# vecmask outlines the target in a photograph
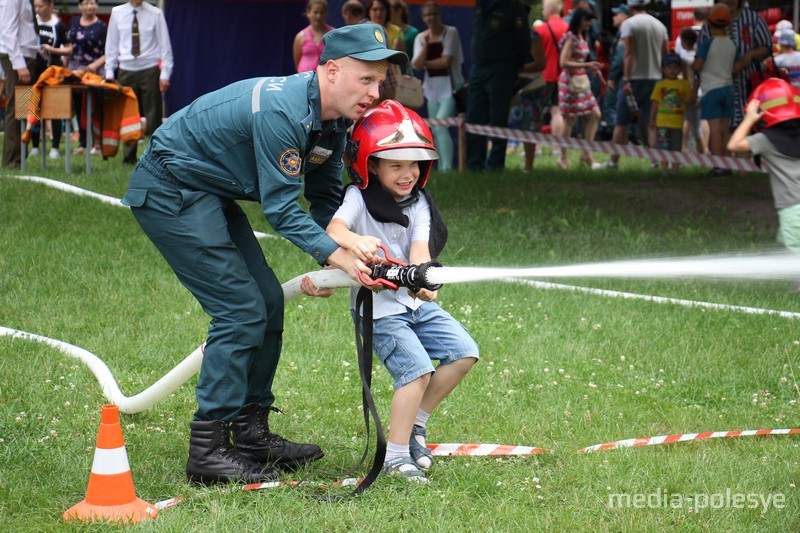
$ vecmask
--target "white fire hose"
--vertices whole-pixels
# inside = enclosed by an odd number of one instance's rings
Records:
[[[170,394],[199,371],[202,361],[204,345],[200,346],[164,376],[148,388],[132,397],[125,396],[121,391],[109,368],[99,357],[84,349],[62,341],[10,328],[0,326],[0,337],[4,336],[35,341],[52,346],[68,356],[78,359],[88,367],[96,377],[104,395],[111,403],[116,404],[121,412],[130,414],[145,411]],[[284,297],[287,302],[300,295],[300,284],[303,277],[309,276],[319,288],[335,288],[357,286],[359,285],[341,270],[321,270],[299,276],[283,284]]]

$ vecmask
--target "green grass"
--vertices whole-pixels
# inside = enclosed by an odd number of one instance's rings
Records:
[[[327,504],[307,498],[308,490],[278,489],[247,493],[190,487],[183,481],[190,419],[195,407],[193,380],[145,413],[120,416],[138,495],[152,502],[184,494],[188,499],[136,529],[179,531],[788,531],[800,529],[798,436],[750,437],[576,454],[583,446],[627,438],[702,431],[797,427],[800,336],[796,320],[619,299],[500,282],[446,285],[440,292],[441,304],[466,325],[482,349],[482,360],[429,422],[430,442],[480,442],[540,446],[553,453],[525,458],[441,458],[436,461],[429,486],[420,487],[382,478],[359,499]],[[501,174],[434,174],[429,185],[450,228],[450,242],[440,260],[450,266],[539,266],[633,258],[774,249],[775,219],[765,175],[750,175],[712,182],[692,168],[669,180],[648,172],[643,162],[625,160],[621,172],[561,171],[550,156],[538,157],[533,174],[519,173],[519,157],[509,155],[509,170]],[[208,318],[175,278],[128,211],[35,184],[0,177],[0,325],[60,339],[95,353],[107,363],[124,393],[131,396],[151,385],[203,341]],[[0,517],[4,531],[105,530],[61,522],[61,513],[84,497],[104,397],[93,375],[80,363],[45,345],[2,337],[0,341]],[[287,304],[283,357],[274,388],[284,415],[272,417],[274,429],[291,438],[320,443],[327,455],[312,471],[341,471],[357,462],[364,440],[356,360],[345,290],[328,300],[298,299]],[[662,296],[800,312],[800,304],[787,283],[584,279],[557,282]],[[608,507],[611,493],[707,496],[727,493],[784,495],[785,507],[701,509]],[[47,176],[114,197],[125,193],[129,166],[96,160],[93,175],[65,174],[52,164],[43,174],[34,161],[26,173]],[[286,241],[262,240],[267,258],[283,281],[315,268],[315,263]],[[385,423],[392,389],[385,370],[375,369],[374,393]],[[255,205],[245,207],[256,230],[271,232]]]

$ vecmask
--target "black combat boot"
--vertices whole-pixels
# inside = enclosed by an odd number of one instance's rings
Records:
[[[192,421],[190,425],[191,431],[189,453],[186,469],[187,478],[190,482],[204,484],[219,482],[225,483],[229,482],[260,483],[274,481],[279,478],[281,472],[270,466],[255,463],[240,454],[230,441],[230,422],[224,421]]]
[[[264,408],[257,404],[249,404],[244,406],[240,414],[231,423],[233,442],[237,450],[244,456],[252,461],[285,469],[291,469],[322,458],[324,454],[318,445],[294,443],[278,435],[270,432],[268,422],[269,410]],[[270,407],[269,409],[277,411],[277,409]]]

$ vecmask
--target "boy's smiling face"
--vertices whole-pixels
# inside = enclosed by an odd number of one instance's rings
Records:
[[[400,200],[411,193],[419,179],[420,173],[419,161],[412,161],[372,158],[369,162],[369,169],[378,176],[379,181],[383,188],[390,192],[396,201]]]

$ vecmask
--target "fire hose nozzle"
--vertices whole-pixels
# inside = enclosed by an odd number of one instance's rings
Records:
[[[373,265],[371,278],[377,281],[385,280],[397,286],[403,286],[415,292],[422,288],[433,291],[442,287],[441,283],[437,284],[431,283],[427,278],[427,272],[430,267],[441,267],[442,265],[435,261],[431,261],[417,265],[399,265],[395,264]]]

